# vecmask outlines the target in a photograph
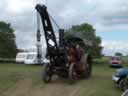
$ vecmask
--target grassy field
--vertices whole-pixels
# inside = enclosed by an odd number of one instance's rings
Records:
[[[115,69],[109,68],[107,64],[99,64],[93,65],[93,74],[91,78],[87,80],[79,80],[76,84],[72,85],[69,85],[66,80],[63,80],[59,78],[55,80],[51,81],[53,82],[49,84],[44,84],[42,80],[41,79],[41,74],[42,66],[29,65],[17,64],[0,64],[0,96],[121,96],[121,92],[122,93],[118,88],[116,88],[111,79],[111,77]]]

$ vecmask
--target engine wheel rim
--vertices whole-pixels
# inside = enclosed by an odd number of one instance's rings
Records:
[[[74,67],[75,67],[75,64],[71,64],[73,65],[70,65],[69,70],[69,77],[70,83],[74,83],[77,79],[77,74]]]

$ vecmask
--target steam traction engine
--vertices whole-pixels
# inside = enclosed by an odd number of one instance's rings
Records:
[[[51,81],[52,80],[52,76],[55,74],[61,77],[68,78],[71,83],[78,79],[79,78],[89,78],[91,74],[91,68],[92,70],[91,61],[91,57],[87,54],[86,54],[82,51],[83,49],[78,42],[81,42],[83,46],[84,44],[85,46],[84,40],[81,40],[83,39],[77,37],[73,37],[66,39],[64,37],[64,30],[59,30],[59,44],[57,44],[57,42],[55,34],[53,30],[52,23],[51,25],[50,17],[47,11],[47,9],[45,5],[41,5],[39,4],[35,6],[37,11],[40,15],[43,27],[45,38],[47,46],[47,57],[50,61],[50,63],[45,64],[42,76],[45,83],[47,83]]]

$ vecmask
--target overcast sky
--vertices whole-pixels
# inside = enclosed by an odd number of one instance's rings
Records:
[[[103,53],[110,55],[117,51],[121,52],[125,54],[128,54],[128,37],[127,39],[128,33],[128,0],[77,0],[79,1],[71,0],[0,0],[0,10],[1,14],[0,17],[0,21],[5,21],[9,23],[11,23],[15,30],[16,38],[16,42],[18,46],[18,48],[22,48],[24,49],[36,47],[36,14],[35,5],[38,3],[42,3],[47,5],[48,6],[48,10],[49,12],[59,25],[63,28],[69,28],[73,25],[84,23],[89,23],[93,25],[96,30],[96,34],[102,38],[102,44],[104,47]],[[44,42],[44,39],[42,39],[42,42]],[[43,33],[42,31],[42,35],[43,37]]]

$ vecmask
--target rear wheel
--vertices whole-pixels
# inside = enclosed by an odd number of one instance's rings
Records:
[[[45,83],[49,83],[51,81],[52,77],[52,73],[50,69],[50,64],[48,63],[44,65],[44,69],[42,73],[42,78]]]
[[[82,56],[84,57],[81,58],[81,63],[84,64],[85,68],[82,75],[82,78],[89,78],[91,76],[92,72],[92,61],[91,57],[90,57],[86,54]]]
[[[69,77],[69,83],[71,84],[75,83],[75,82],[77,79],[77,74],[75,68],[75,64],[73,62],[71,65],[70,63],[69,71],[69,75],[68,73]]]
[[[87,68],[85,69],[83,73],[84,73],[83,76],[84,74],[84,78],[89,78],[91,76],[91,72],[92,68],[91,70],[91,64],[86,64]]]

